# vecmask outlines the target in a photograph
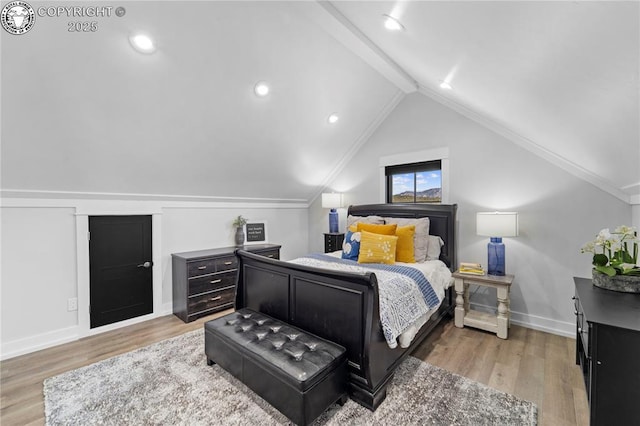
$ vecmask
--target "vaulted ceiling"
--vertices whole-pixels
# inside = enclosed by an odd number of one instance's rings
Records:
[[[518,144],[627,201],[640,198],[640,111],[639,102],[640,2],[491,2],[373,1],[299,2],[235,1],[159,2],[122,2],[127,14],[97,19],[97,32],[69,33],[67,16],[37,16],[35,26],[23,36],[2,34],[2,190],[11,191],[143,194],[157,194],[227,199],[256,199],[307,201],[316,196],[407,92],[420,92],[489,127]],[[131,48],[127,37],[139,29],[154,37],[158,51],[142,55]],[[384,13],[400,19],[405,31],[390,32],[382,26]],[[257,81],[267,81],[272,89],[267,97],[259,98],[252,91]],[[341,118],[332,126],[326,118],[335,111]],[[453,87],[450,91],[439,88],[444,79]],[[33,1],[34,9],[55,4]],[[83,5],[113,5],[91,2]]]
[[[545,1],[527,2],[445,1],[341,2],[325,4],[325,9],[355,33],[359,33],[380,49],[397,68],[396,78],[414,82],[420,92],[432,97],[495,130],[518,144],[623,199],[640,198],[640,2],[617,2]],[[405,30],[391,33],[382,26],[383,15],[390,15],[402,23]],[[439,86],[445,80],[453,89],[443,91]]]

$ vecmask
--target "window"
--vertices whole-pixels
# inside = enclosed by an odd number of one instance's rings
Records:
[[[415,163],[395,165],[385,167],[386,186],[386,203],[438,203],[442,202],[442,165],[441,160],[435,160]]]
[[[450,185],[449,168],[449,151],[448,147],[436,147],[418,151],[397,153],[392,155],[380,157],[379,162],[379,203],[393,203],[394,186],[388,175],[401,174],[410,174],[413,182],[413,188],[407,188],[415,193],[428,189],[426,184],[422,184],[422,177],[416,178],[415,173],[423,173],[429,171],[440,175],[440,184],[434,186],[439,186],[441,195],[440,201],[430,201],[434,202],[449,203],[449,189]],[[414,196],[411,202],[416,199],[418,202],[426,201]],[[424,168],[418,166],[422,165],[428,165]],[[398,190],[398,181],[395,186]]]

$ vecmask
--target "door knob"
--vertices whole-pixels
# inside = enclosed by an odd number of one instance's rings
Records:
[[[137,265],[138,268],[142,267],[146,268],[150,268],[153,264],[152,262],[147,261],[142,264]]]

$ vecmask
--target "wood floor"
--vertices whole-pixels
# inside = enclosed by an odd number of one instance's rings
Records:
[[[413,354],[434,365],[536,403],[539,411],[539,425],[588,425],[588,407],[580,370],[575,364],[574,340],[516,326],[511,326],[508,340],[498,339],[495,335],[470,328],[460,329],[453,326],[453,320],[441,325]],[[44,425],[44,409],[42,382],[46,378],[123,353],[202,327],[212,316],[186,324],[171,315],[8,360],[1,362],[0,388],[1,400],[0,424],[4,426],[17,425]]]
[[[575,363],[575,340],[526,328],[511,325],[507,340],[500,339],[494,334],[470,328],[458,329],[454,325],[452,320],[441,326],[414,351],[413,355],[429,363],[497,389],[536,403],[538,407],[538,424],[544,426],[589,425],[589,410],[584,383],[580,369]]]

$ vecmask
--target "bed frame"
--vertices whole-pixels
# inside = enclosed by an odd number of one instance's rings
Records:
[[[239,273],[235,309],[248,308],[259,311],[341,345],[347,349],[350,376],[349,383],[351,399],[374,411],[386,397],[386,388],[397,366],[415,349],[443,318],[453,316],[454,301],[451,289],[446,292],[446,297],[439,309],[420,330],[408,348],[389,349],[383,334],[379,316],[377,279],[374,273],[359,274],[326,270],[267,258],[238,249]],[[348,214],[356,216],[376,215],[386,217],[411,218],[430,217],[430,234],[439,236],[446,242],[442,249],[441,259],[451,270],[457,265],[455,229],[457,205],[403,204],[375,204],[349,207]]]

